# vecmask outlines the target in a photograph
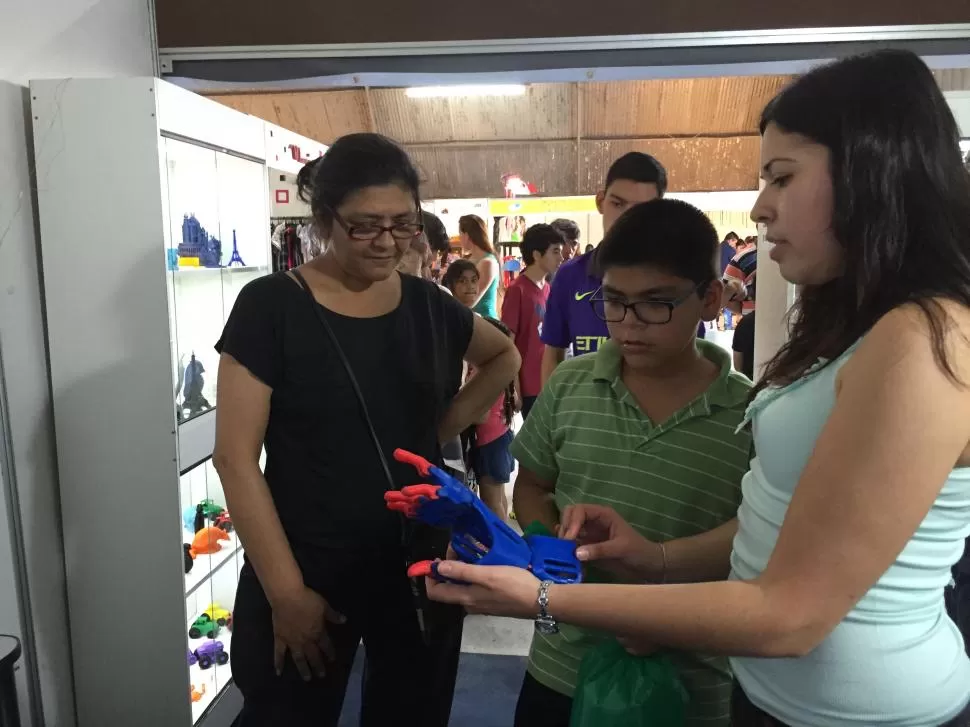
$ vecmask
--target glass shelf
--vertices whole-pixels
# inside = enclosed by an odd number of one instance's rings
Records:
[[[173,336],[172,350],[175,386],[175,405],[179,421],[187,421],[215,407],[218,356],[214,348],[240,290],[249,282],[270,272],[267,207],[267,185],[264,167],[258,163],[181,141],[165,138],[162,142],[167,195],[163,201],[167,222],[165,236]]]
[[[231,680],[230,656],[232,631],[232,613],[239,576],[244,560],[243,550],[236,534],[230,525],[211,548],[203,546],[203,552],[194,553],[191,568],[185,575],[186,650],[192,703],[193,723],[197,722]],[[210,459],[180,476],[181,520],[183,543],[188,546],[200,544],[195,528],[200,522],[206,529],[225,524],[227,515],[225,496],[217,473]],[[211,541],[203,535],[201,545]]]

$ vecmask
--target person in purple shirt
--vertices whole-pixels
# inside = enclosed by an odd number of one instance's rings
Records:
[[[545,345],[542,363],[542,380],[543,386],[570,348],[574,356],[593,352],[609,337],[606,325],[594,312],[589,300],[601,285],[601,280],[588,272],[591,258],[595,253],[594,249],[564,263],[552,281],[543,324],[541,339]],[[609,169],[605,186],[596,196],[597,208],[603,218],[604,233],[608,231],[619,217],[630,207],[664,196],[667,186],[667,172],[658,160],[648,154],[631,152],[616,160]],[[705,329],[701,322],[697,336],[704,338]]]

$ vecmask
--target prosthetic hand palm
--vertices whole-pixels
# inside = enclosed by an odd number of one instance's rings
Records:
[[[477,496],[457,480],[417,455],[398,448],[394,453],[395,460],[412,466],[430,482],[385,493],[387,508],[433,526],[450,528],[452,532],[451,546],[460,560],[470,564],[512,566],[530,570],[537,578],[558,583],[579,583],[582,577],[580,564],[575,554],[575,543],[557,538],[538,535],[520,536],[486,507]],[[438,579],[437,564],[431,561],[422,561],[411,566],[408,573],[410,577],[432,576]]]

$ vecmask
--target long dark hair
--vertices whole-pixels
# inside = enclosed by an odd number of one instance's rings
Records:
[[[503,418],[506,426],[512,427],[515,410],[515,393],[514,384],[510,383],[506,389],[504,396],[503,407]],[[510,338],[514,338],[512,332],[502,321],[489,316],[482,317]]]
[[[489,254],[495,255],[495,249],[488,236],[487,227],[483,219],[478,216],[470,213],[459,218],[459,231],[468,235],[474,245]]]
[[[355,133],[338,138],[323,156],[304,165],[297,177],[298,197],[309,205],[315,220],[328,232],[333,224],[333,213],[349,195],[367,187],[398,184],[409,191],[414,198],[416,211],[420,214],[419,175],[408,154],[394,141],[381,135],[372,133]]]
[[[946,352],[945,331],[949,318],[937,300],[946,298],[970,307],[970,176],[960,160],[959,132],[953,116],[931,72],[919,58],[909,51],[885,50],[835,61],[799,78],[765,107],[760,125],[762,135],[770,123],[787,132],[800,134],[829,148],[834,198],[832,230],[845,255],[845,274],[823,285],[805,286],[791,315],[791,337],[768,364],[756,391],[770,385],[784,385],[801,377],[820,358],[835,359],[891,310],[908,302],[919,306],[929,321],[936,360],[952,379],[958,379]]]

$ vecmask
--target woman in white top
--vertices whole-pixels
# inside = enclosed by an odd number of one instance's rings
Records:
[[[473,585],[429,584],[431,597],[491,613],[533,618],[547,598],[542,616],[614,633],[639,652],[662,648],[731,655],[736,679],[733,725],[845,727],[970,725],[970,666],[960,634],[944,610],[943,591],[970,529],[970,177],[961,162],[956,123],[929,69],[909,51],[883,51],[822,66],[800,78],[765,109],[762,119],[762,175],[766,181],[751,218],[766,225],[772,258],[787,281],[802,286],[789,341],[767,366],[749,410],[757,453],[746,476],[732,551],[717,533],[661,544],[648,542],[606,506],[578,506],[562,513],[562,535],[580,540],[579,555],[624,574],[631,584],[657,579],[665,585],[542,585],[526,570],[444,563],[440,573]],[[720,571],[728,580],[696,583]]]

